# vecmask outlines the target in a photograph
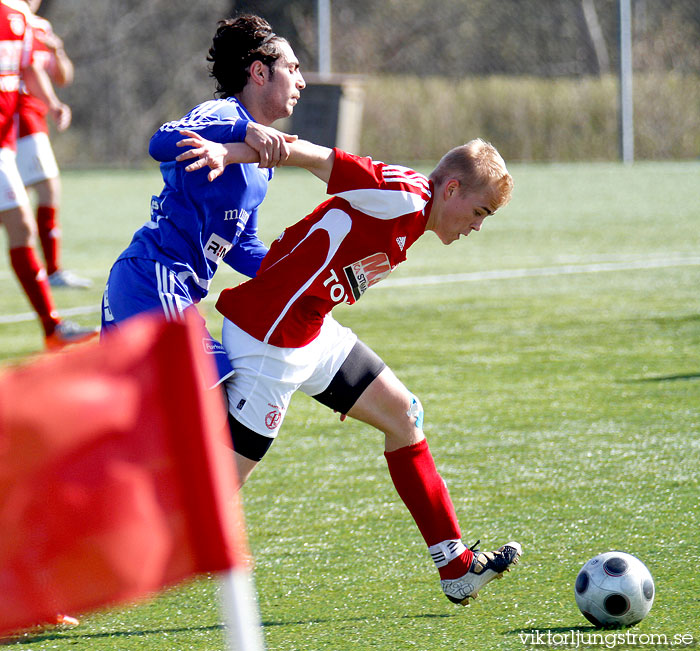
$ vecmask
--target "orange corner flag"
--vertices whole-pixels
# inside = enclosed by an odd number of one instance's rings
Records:
[[[197,367],[201,354],[195,322],[167,323],[150,317],[135,320],[100,344],[88,344],[0,373],[0,634],[55,619],[58,612],[75,614],[146,596],[198,573],[223,571],[244,566],[247,557],[242,519],[236,500],[234,466],[225,431],[225,411],[219,392],[206,390]]]

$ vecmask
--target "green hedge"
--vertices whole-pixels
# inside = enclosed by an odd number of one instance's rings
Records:
[[[478,136],[493,142],[509,161],[549,161],[614,160],[618,159],[618,86],[616,77],[569,79],[555,79],[495,77],[458,80],[394,76],[368,78],[365,83],[365,98],[361,150],[379,158],[394,160],[436,160],[451,147]],[[636,74],[633,83],[635,117],[635,159],[691,159],[700,156],[700,76]]]

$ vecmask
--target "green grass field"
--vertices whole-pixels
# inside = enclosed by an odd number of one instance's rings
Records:
[[[700,642],[700,214],[700,164],[696,163],[513,166],[516,188],[512,203],[466,240],[444,248],[431,233],[413,247],[405,264],[352,308],[341,306],[334,315],[374,348],[423,402],[433,455],[451,491],[467,545],[480,538],[485,551],[514,538],[523,544],[523,559],[515,571],[484,589],[479,600],[466,609],[451,605],[441,594],[436,573],[418,531],[394,491],[383,459],[381,436],[369,427],[337,417],[305,396],[296,395],[280,437],[243,491],[266,643],[269,650],[516,650],[540,646],[526,635],[538,632],[556,642],[565,634],[594,632],[576,608],[572,587],[579,568],[592,555],[615,548],[640,556],[656,579],[657,596],[650,615],[631,631],[649,636],[691,635]],[[65,173],[63,212],[66,266],[94,278],[95,290],[55,292],[61,309],[95,307],[76,320],[97,325],[100,293],[110,264],[147,215],[150,194],[159,192],[159,176],[152,171]],[[203,578],[140,606],[85,616],[80,627],[21,636],[11,646],[29,649],[215,650],[224,648],[216,579]],[[262,237],[268,241],[322,199],[323,185],[301,171],[279,171],[263,210]],[[39,326],[31,320],[0,324],[0,359],[11,364],[42,347]],[[31,312],[4,259],[0,264],[0,316]],[[210,299],[202,306],[215,333],[221,324]],[[237,280],[222,268],[217,290]],[[612,648],[601,640],[584,648]]]

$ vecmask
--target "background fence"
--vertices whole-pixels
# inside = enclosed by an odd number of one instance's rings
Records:
[[[381,157],[411,160],[436,158],[448,148],[477,134],[493,141],[509,160],[553,160],[616,159],[618,155],[617,69],[619,62],[617,0],[356,0],[332,3],[332,72],[359,78],[364,92],[364,112],[359,149]],[[265,15],[277,32],[289,38],[306,72],[318,69],[317,0],[263,0],[256,2],[221,0],[126,0],[111,2],[44,0],[42,13],[51,20],[76,66],[76,84],[59,92],[74,110],[74,126],[54,142],[62,166],[141,164],[147,157],[147,139],[162,122],[181,116],[188,108],[213,95],[205,57],[218,19],[244,9]],[[635,131],[637,159],[697,158],[700,151],[700,8],[699,0],[632,0]]]

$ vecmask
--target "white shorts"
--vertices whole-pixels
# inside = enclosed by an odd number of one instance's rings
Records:
[[[48,135],[42,132],[38,132],[18,139],[17,144],[17,166],[23,182],[26,187],[42,181],[58,177],[59,170]]]
[[[7,210],[29,204],[29,198],[21,177],[17,168],[15,152],[13,150],[5,148],[0,148],[0,211]]]
[[[298,389],[311,396],[315,396],[326,389],[357,342],[357,336],[349,329],[339,324],[328,314],[319,334],[312,342],[301,348],[282,348],[266,344],[249,335],[227,319],[223,321],[222,341],[234,370],[234,375],[226,381],[229,409],[235,419],[254,432],[269,438],[276,438],[293,394]]]

